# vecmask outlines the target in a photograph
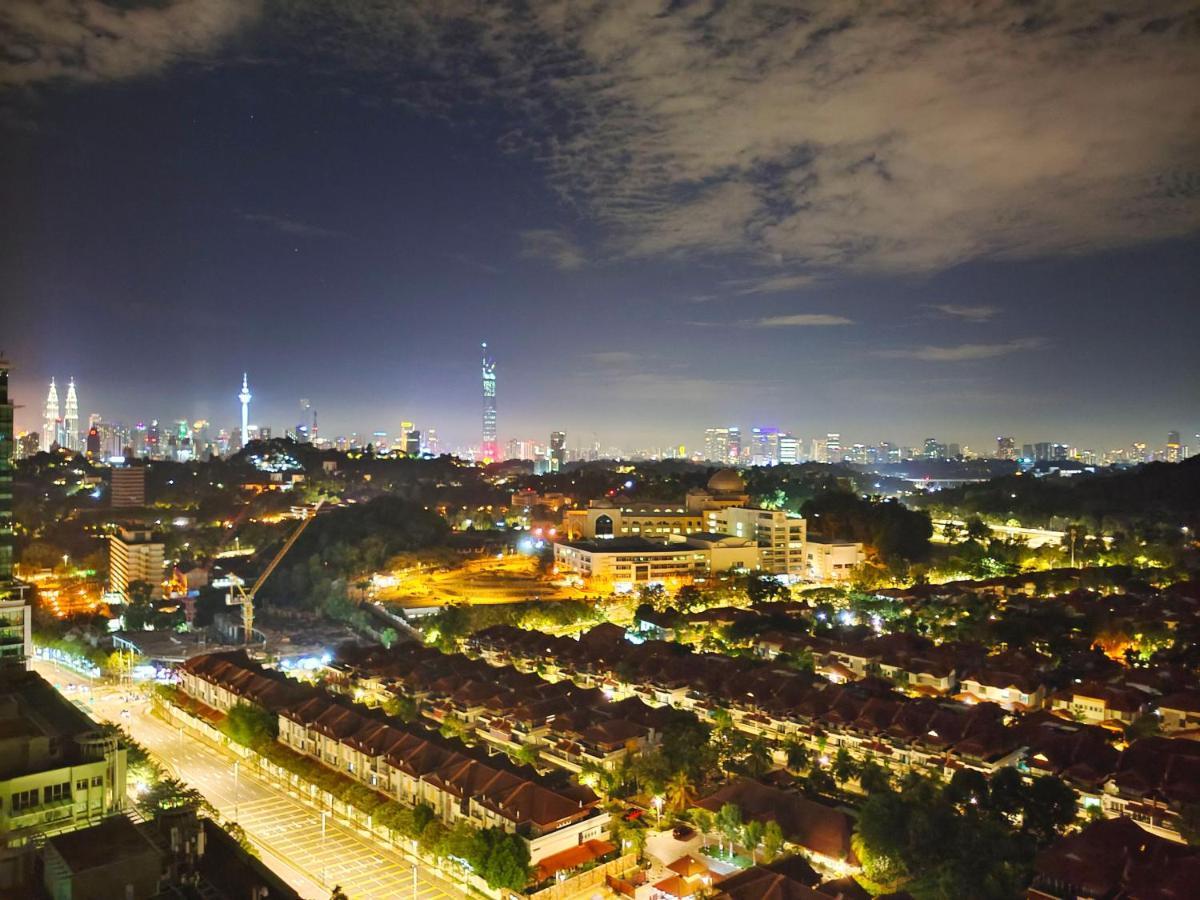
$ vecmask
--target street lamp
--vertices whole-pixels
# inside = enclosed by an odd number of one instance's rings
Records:
[[[323,887],[327,885],[326,876],[326,868],[327,864],[326,849],[326,828],[327,812],[321,811],[321,836],[322,874],[321,879]]]
[[[655,795],[652,800],[652,802],[657,812],[658,824],[661,826],[662,813],[664,804],[664,798],[660,795]]]

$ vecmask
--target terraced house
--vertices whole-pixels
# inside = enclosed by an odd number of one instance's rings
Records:
[[[609,823],[593,792],[561,776],[551,780],[529,768],[513,766],[502,754],[493,756],[420,727],[405,724],[352,700],[295,682],[250,660],[239,651],[192,658],[183,667],[182,688],[188,695],[222,712],[246,701],[278,714],[280,742],[402,803],[428,803],[447,825],[464,819],[479,827],[499,826],[528,840],[532,862],[600,837]]]

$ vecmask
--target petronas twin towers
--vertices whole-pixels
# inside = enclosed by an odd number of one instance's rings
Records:
[[[55,445],[74,451],[81,451],[85,448],[80,430],[78,401],[74,379],[69,380],[64,409],[61,414],[56,384],[52,377],[45,406],[41,445],[43,450],[48,450]]]

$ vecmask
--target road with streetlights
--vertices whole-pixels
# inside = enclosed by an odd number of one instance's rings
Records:
[[[153,715],[146,697],[130,688],[89,682],[86,678],[50,663],[38,662],[34,668],[68,697],[83,706],[96,719],[121,725],[178,779],[201,792],[226,819],[239,822],[265,863],[306,898],[325,898],[336,884],[353,900],[448,900],[464,893],[423,865],[417,866],[414,886],[414,867],[404,855],[329,817],[237,766],[234,757]]]

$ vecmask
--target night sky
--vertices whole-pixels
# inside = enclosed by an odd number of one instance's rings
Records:
[[[242,370],[250,372],[254,421],[281,430],[299,419],[299,398],[311,398],[324,436],[434,425],[445,447],[479,441],[479,341],[488,340],[498,361],[500,442],[566,429],[570,445],[698,444],[706,424],[775,425],[806,439],[835,430],[847,441],[918,443],[929,435],[990,450],[998,433],[1100,449],[1200,432],[1200,23],[1192,4],[1155,2],[881,5],[877,15],[846,4],[701,3],[496,4],[329,2],[10,0],[0,6],[0,275],[4,308],[0,345],[13,363],[19,428],[37,429],[49,377],[78,380],[82,411],[114,420],[201,418],[232,428]]]

